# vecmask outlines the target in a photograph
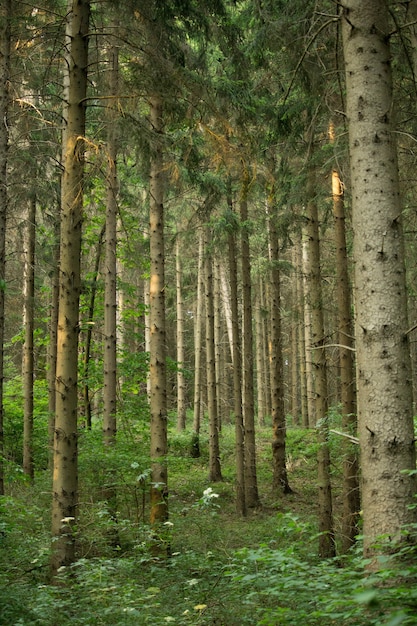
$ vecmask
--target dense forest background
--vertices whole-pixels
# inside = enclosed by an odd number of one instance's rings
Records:
[[[53,0],[36,3],[4,0],[0,10],[0,441],[0,623],[9,624],[334,624],[415,624],[416,535],[414,406],[417,391],[416,212],[416,142],[417,2],[210,0],[125,1]]]

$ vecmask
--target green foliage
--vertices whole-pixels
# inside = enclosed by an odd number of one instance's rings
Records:
[[[22,463],[23,447],[23,398],[22,381],[20,377],[16,377],[6,382],[4,393],[4,425],[5,455],[10,471],[7,475],[7,480],[12,480],[20,475],[18,468]],[[38,378],[34,383],[34,423],[33,442],[35,465],[35,470],[45,469],[48,463],[48,448],[45,443],[48,439],[48,413],[47,381]]]
[[[49,532],[49,473],[40,474],[34,486],[16,482],[13,495],[0,499],[0,561],[5,564],[0,570],[0,623],[29,626],[55,626],[58,614],[60,626],[88,626],[92,623],[104,626],[150,624],[253,626],[329,626],[336,623],[357,626],[412,626],[417,606],[415,548],[412,543],[406,543],[399,554],[381,561],[379,571],[366,573],[366,563],[360,555],[361,545],[341,560],[320,562],[317,557],[317,530],[314,499],[314,472],[317,448],[314,431],[288,429],[289,478],[297,493],[279,500],[270,491],[271,465],[270,430],[258,431],[260,491],[265,507],[243,519],[236,516],[234,498],[234,426],[224,425],[221,431],[223,482],[210,485],[207,481],[208,437],[204,421],[200,441],[202,456],[196,460],[190,454],[191,431],[176,433],[173,415],[169,439],[169,498],[170,519],[163,531],[170,541],[171,557],[165,560],[155,558],[149,550],[154,537],[148,524],[150,465],[147,423],[144,411],[140,419],[126,418],[118,434],[116,445],[109,450],[103,449],[101,427],[95,423],[91,432],[80,433],[80,514],[77,522],[79,558],[73,567],[61,572],[63,586],[51,587],[48,583]],[[102,488],[115,485],[117,496],[117,520],[112,514]],[[117,548],[109,540],[116,530],[119,538]],[[415,528],[409,528],[407,538],[415,536]]]

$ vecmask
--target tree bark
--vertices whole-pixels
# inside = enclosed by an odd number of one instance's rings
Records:
[[[306,278],[306,282],[308,286],[308,301],[311,323],[311,342],[310,357],[312,365],[314,400],[316,415],[316,424],[318,443],[318,494],[319,516],[319,555],[325,558],[331,557],[335,555],[331,484],[330,479],[330,455],[328,441],[328,413],[327,368],[326,364],[324,323],[322,297],[320,245],[318,210],[315,194],[316,187],[314,169],[310,162],[308,174],[307,191],[306,233],[308,253],[308,272]],[[313,137],[309,148],[312,150]]]
[[[205,294],[206,316],[206,357],[207,379],[207,397],[209,424],[209,478],[210,482],[216,482],[222,480],[220,460],[219,435],[219,430],[217,410],[216,387],[216,369],[215,356],[214,333],[214,313],[213,290],[213,267],[212,258],[208,246],[208,227],[206,227],[205,252],[205,258],[204,262],[205,270]]]
[[[8,91],[10,70],[10,27],[12,11],[11,6],[11,0],[5,0],[1,3],[0,12],[0,496],[4,494],[4,467],[3,463],[4,441],[4,433],[3,422],[4,418],[3,397],[4,369],[4,337],[5,315],[5,268],[6,260],[5,249],[6,241],[5,236],[8,201],[7,178],[7,169],[9,134],[7,125],[9,102],[9,95]]]
[[[243,338],[242,345],[243,383],[243,410],[245,433],[245,475],[246,501],[247,507],[254,508],[260,506],[260,500],[258,491],[256,457],[254,390],[253,341],[252,316],[251,287],[251,272],[248,221],[248,201],[249,175],[246,168],[243,172],[241,194],[239,202],[241,225],[241,256],[242,278],[242,328]]]
[[[356,322],[358,429],[361,461],[364,550],[366,557],[378,552],[375,542],[380,535],[389,536],[391,545],[400,540],[402,526],[416,521],[416,509],[410,509],[415,492],[415,477],[406,471],[415,469],[415,446],[412,407],[412,392],[402,225],[398,170],[394,136],[392,80],[390,62],[388,8],[385,0],[348,0],[344,5],[342,19],[347,95],[347,107],[352,195],[352,221],[354,233],[354,295]]]
[[[56,383],[56,417],[55,422],[52,521],[51,567],[54,578],[61,567],[70,565],[75,559],[75,522],[77,515],[78,485],[77,466],[77,395],[80,274],[81,230],[82,223],[85,134],[85,112],[87,87],[88,39],[90,4],[89,0],[70,0],[68,4],[67,33],[70,38],[69,61],[69,83],[62,183],[62,192],[60,256],[60,275]]]
[[[272,409],[271,413],[272,419],[272,455],[273,473],[272,486],[274,491],[280,491],[285,494],[293,493],[288,481],[286,465],[286,421],[284,403],[283,364],[280,303],[281,297],[281,292],[279,264],[279,244],[275,221],[276,217],[274,213],[275,195],[274,183],[272,183],[267,202],[268,234],[269,259],[270,263],[270,326],[272,351],[271,352],[271,389]]]
[[[201,397],[202,383],[201,379],[202,375],[202,329],[204,305],[203,288],[204,256],[204,234],[201,228],[199,232],[198,257],[197,282],[197,290],[196,307],[194,329],[194,396],[193,425],[192,456],[197,459],[200,455],[200,449],[199,442],[201,418]]]
[[[150,119],[152,131],[150,178],[150,304],[149,308],[150,328],[150,400],[151,422],[151,506],[150,517],[151,525],[156,528],[168,519],[168,479],[167,454],[168,450],[167,437],[167,394],[166,371],[166,330],[165,307],[165,262],[164,217],[163,148],[162,144],[163,124],[163,104],[161,96],[155,94],[150,99]]]
[[[236,234],[232,230],[228,234],[228,252],[230,279],[230,297],[232,332],[232,355],[234,402],[235,430],[236,470],[236,507],[239,514],[246,515],[245,465],[245,432],[242,405],[242,364],[240,334],[239,325],[237,275],[237,263]]]
[[[177,431],[183,431],[186,426],[186,392],[184,368],[185,366],[184,326],[184,308],[182,290],[182,268],[181,257],[180,236],[177,232],[176,245],[176,300],[177,322],[177,334],[176,338],[177,348]]]
[[[103,365],[103,437],[105,446],[113,446],[116,439],[117,425],[116,421],[117,407],[117,264],[116,260],[117,252],[118,177],[117,170],[118,139],[117,134],[117,104],[119,75],[118,60],[118,47],[113,43],[108,49],[108,80],[110,100],[106,110],[107,124],[107,159],[105,248],[103,274],[104,273],[104,344]]]
[[[24,406],[23,453],[23,472],[33,482],[34,476],[33,439],[34,399],[34,306],[35,284],[35,242],[36,198],[32,196],[29,200],[27,220],[24,237],[24,253],[23,316],[24,340],[22,366]]]
[[[355,435],[357,430],[356,407],[356,383],[354,370],[353,347],[353,323],[351,309],[350,287],[346,243],[344,197],[344,189],[337,170],[332,171],[332,185],[333,213],[335,222],[336,266],[337,298],[338,334],[340,373],[342,416],[342,423],[343,431]],[[344,451],[343,468],[343,509],[342,532],[342,550],[346,553],[353,544],[358,533],[358,524],[360,508],[359,479],[359,467],[356,446],[347,440],[343,442]]]

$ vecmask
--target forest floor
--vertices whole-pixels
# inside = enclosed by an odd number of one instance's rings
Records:
[[[190,454],[190,433],[171,433],[169,458],[170,520],[162,529],[163,537],[170,545],[170,558],[155,558],[149,553],[152,540],[147,522],[148,474],[137,451],[143,442],[139,436],[118,454],[118,491],[120,515],[116,524],[121,546],[116,550],[108,543],[115,529],[104,503],[100,501],[96,487],[102,466],[96,438],[87,434],[81,438],[80,479],[79,559],[70,572],[62,572],[62,585],[52,587],[48,582],[50,492],[48,471],[39,472],[34,488],[18,480],[10,482],[9,493],[0,508],[0,561],[0,624],[5,626],[144,625],[161,626],[167,624],[232,626],[281,624],[299,626],[338,624],[391,626],[417,624],[416,566],[410,566],[408,553],[402,560],[401,568],[388,562],[377,574],[365,575],[359,546],[351,555],[324,562],[318,559],[316,461],[317,445],[314,431],[290,428],[288,432],[287,455],[289,481],[294,493],[284,496],[272,491],[270,428],[259,429],[257,471],[261,506],[243,518],[236,513],[234,478],[234,428],[226,424],[221,434],[223,482],[208,484],[208,437],[201,437],[201,458],[192,458]],[[340,439],[331,436],[333,491],[336,535],[340,532],[341,512],[341,468]]]

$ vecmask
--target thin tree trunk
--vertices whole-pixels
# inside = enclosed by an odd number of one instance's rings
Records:
[[[230,298],[232,330],[232,355],[234,402],[235,430],[236,470],[236,507],[239,514],[246,516],[245,466],[245,433],[242,406],[242,365],[239,324],[238,304],[237,271],[237,261],[236,236],[234,232],[229,232],[228,237],[228,250],[230,281]]]
[[[249,176],[246,169],[243,174],[241,194],[239,203],[240,209],[240,218],[242,226],[241,233],[242,297],[243,308],[242,317],[242,327],[243,339],[242,343],[243,385],[243,411],[245,431],[245,475],[246,503],[249,508],[255,508],[260,506],[257,479],[255,423],[253,345],[251,286],[251,271],[250,258],[249,235],[247,227],[248,215],[248,198]]]
[[[91,348],[93,333],[94,316],[97,291],[100,263],[102,254],[103,240],[106,226],[104,224],[98,237],[95,261],[90,289],[90,300],[87,312],[86,325],[84,353],[83,364],[84,367],[83,372],[83,413],[87,429],[91,431],[92,425],[92,405],[90,395],[90,382],[89,378],[90,374]]]
[[[33,439],[34,399],[34,322],[35,252],[35,242],[36,198],[32,196],[29,200],[27,220],[24,237],[24,272],[23,295],[24,300],[23,307],[23,325],[25,337],[23,349],[22,369],[23,379],[24,413],[23,448],[23,472],[33,482],[34,476]]]
[[[273,473],[272,486],[274,491],[280,490],[283,494],[293,493],[288,481],[286,465],[286,422],[284,404],[283,366],[280,302],[281,298],[279,262],[279,245],[275,222],[276,215],[272,214],[275,203],[275,191],[273,183],[267,202],[268,230],[269,258],[270,264],[270,326],[272,350],[271,355],[271,375],[272,423],[272,455]]]
[[[297,315],[298,337],[299,338],[298,347],[299,372],[300,376],[300,402],[301,420],[303,428],[308,428],[308,407],[307,398],[306,375],[306,360],[305,337],[304,302],[304,288],[303,269],[302,252],[301,233],[299,230],[296,235],[295,250],[295,278],[297,285]]]
[[[176,338],[177,348],[177,431],[183,431],[186,426],[186,395],[185,376],[184,372],[185,362],[184,329],[184,310],[182,290],[182,271],[181,256],[180,237],[177,232],[176,245],[176,299],[177,321],[177,334]]]
[[[305,360],[306,392],[306,414],[304,420],[305,425],[309,428],[314,428],[316,421],[316,410],[314,398],[314,378],[313,367],[311,313],[311,297],[310,292],[312,288],[312,283],[309,279],[309,275],[311,262],[309,255],[308,237],[305,233],[306,229],[304,226],[302,240],[302,262],[303,282],[304,304],[303,318],[304,334]]]
[[[344,191],[337,171],[333,169],[332,182],[333,212],[335,221],[336,266],[338,324],[339,331],[338,335],[340,370],[342,417],[342,426],[344,431],[355,436],[357,427],[356,412],[356,385],[353,355],[353,323],[351,311],[351,303],[345,228]],[[344,447],[343,474],[343,509],[342,532],[342,549],[346,553],[353,544],[358,533],[358,524],[360,508],[358,455],[354,445],[347,440],[343,442]]]
[[[194,458],[198,458],[200,454],[199,438],[200,434],[201,416],[202,368],[202,330],[204,303],[203,290],[204,254],[204,234],[202,228],[199,231],[198,255],[197,286],[196,310],[194,328],[194,394],[193,417],[193,436],[191,453]]]
[[[319,555],[325,558],[335,556],[335,546],[333,522],[332,499],[330,476],[330,454],[328,442],[328,411],[326,355],[324,346],[325,340],[321,278],[321,266],[318,209],[315,194],[315,173],[311,164],[308,174],[307,191],[308,202],[307,207],[307,220],[306,229],[309,265],[307,278],[310,315],[311,319],[311,347],[310,351],[314,378],[314,396],[316,412],[316,424],[318,440],[318,494],[319,516]]]
[[[291,297],[293,316],[294,320],[291,327],[291,413],[294,425],[299,425],[300,407],[300,387],[301,377],[300,373],[299,352],[298,348],[300,341],[299,330],[300,332],[299,317],[299,295],[298,291],[299,283],[297,279],[297,248],[293,245],[292,254],[293,278],[291,288]]]
[[[415,507],[416,478],[414,474],[416,457],[412,405],[412,390],[403,239],[398,168],[393,121],[393,84],[391,72],[390,33],[388,6],[384,0],[349,0],[349,12],[345,8],[342,17],[342,26],[347,94],[347,107],[352,195],[352,222],[354,234],[354,294],[356,321],[356,336],[358,427],[361,463],[364,554],[371,557],[382,549],[374,544],[380,535],[389,536],[390,549],[403,538],[402,530],[405,524],[416,523],[417,511]]]
[[[71,40],[68,52],[69,66],[68,120],[65,135],[65,145],[62,182],[62,205],[60,263],[60,278],[57,367],[56,374],[56,412],[54,446],[54,468],[53,477],[51,567],[54,578],[61,567],[70,565],[75,559],[75,534],[78,498],[77,455],[77,399],[80,265],[83,195],[85,112],[87,87],[88,41],[90,6],[89,0],[70,0],[68,4],[67,32]]]
[[[265,418],[267,414],[266,405],[266,377],[264,357],[265,351],[263,343],[263,322],[262,295],[262,278],[260,274],[258,274],[257,287],[257,296],[255,302],[255,325],[256,347],[256,370],[257,392],[257,411],[258,423],[261,427],[265,426]]]
[[[213,289],[213,275],[212,258],[208,249],[208,233],[206,227],[205,256],[205,294],[206,316],[206,357],[207,379],[207,397],[209,424],[210,439],[209,444],[209,481],[214,482],[221,481],[222,479],[220,460],[219,435],[219,430],[217,410],[216,387],[216,371],[215,356],[214,333],[214,312]]]
[[[117,226],[118,204],[118,172],[117,167],[118,145],[118,127],[119,57],[117,45],[113,42],[109,47],[108,54],[108,93],[110,97],[106,111],[107,125],[107,180],[105,233],[104,278],[104,327],[103,340],[104,344],[103,365],[103,442],[107,453],[116,445],[117,429]],[[109,541],[113,547],[120,546],[120,540],[117,528],[117,493],[115,485],[115,471],[111,466],[107,472],[106,480],[102,490],[102,499],[106,501],[110,517],[114,523],[109,531]],[[117,30],[117,20],[113,19],[112,23],[113,29]]]
[[[10,68],[10,29],[12,12],[11,7],[11,0],[4,0],[0,6],[0,129],[0,496],[4,494],[4,471],[3,456],[4,450],[4,427],[3,422],[4,418],[3,395],[4,373],[4,337],[5,315],[5,261],[5,247],[6,241],[5,236],[8,200],[7,181],[7,167],[9,134],[7,121],[8,115],[9,94],[8,93]]]
[[[48,431],[49,465],[50,469],[53,469],[53,456],[56,406],[56,374],[57,352],[57,334],[58,320],[59,298],[59,272],[60,254],[59,250],[60,232],[60,215],[58,214],[55,219],[54,224],[54,235],[52,259],[53,266],[51,274],[51,291],[49,309],[49,326],[48,367],[47,375],[48,387]]]
[[[163,153],[162,139],[163,129],[163,107],[162,98],[158,95],[153,95],[150,99],[150,119],[153,135],[152,142],[150,178],[150,304],[149,308],[150,320],[150,400],[151,422],[151,467],[150,520],[152,526],[156,527],[168,520],[168,479],[167,454],[168,450],[167,437],[167,392],[166,369],[166,332],[165,309],[165,259],[164,220]]]

